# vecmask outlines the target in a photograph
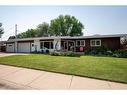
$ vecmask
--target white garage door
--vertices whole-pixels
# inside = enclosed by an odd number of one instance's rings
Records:
[[[23,43],[18,43],[18,52],[27,53],[31,52],[30,51],[30,42],[25,42]]]
[[[9,52],[14,52],[14,43],[10,43],[12,44],[7,44],[6,51]]]

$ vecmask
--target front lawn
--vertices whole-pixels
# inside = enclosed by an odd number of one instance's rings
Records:
[[[120,82],[127,83],[127,58],[123,58],[105,57],[100,57],[90,56],[72,57],[68,57],[54,56],[39,54],[32,54],[28,55],[18,55],[5,57],[1,57],[0,60],[0,64],[6,64],[10,65],[26,67],[31,68],[42,70],[57,72],[63,73],[76,75],[90,77],[95,78],[108,80]]]

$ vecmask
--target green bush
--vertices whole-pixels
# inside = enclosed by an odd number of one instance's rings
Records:
[[[63,56],[76,57],[80,57],[80,55],[73,52],[59,52],[53,51],[55,52],[51,52],[50,55],[53,56]]]
[[[59,56],[60,55],[59,52],[58,52],[54,51],[56,52],[51,52],[50,55],[53,56]]]
[[[44,53],[49,54],[49,50],[45,50],[47,51]]]
[[[42,48],[41,53],[44,53],[44,50]]]
[[[37,54],[41,54],[43,52],[39,51],[34,51],[30,53]]]
[[[85,52],[86,55],[112,55],[112,51],[106,48],[102,47],[98,47],[96,48],[92,48],[86,51]]]
[[[107,56],[111,56],[121,58],[127,58],[127,50],[117,50],[115,51],[104,48],[98,48],[94,49],[91,49],[86,51],[85,54],[86,55],[92,55],[99,56],[97,55],[104,56],[102,55]]]
[[[114,52],[112,56],[115,57],[123,58],[127,58],[127,50],[118,50],[114,51]]]

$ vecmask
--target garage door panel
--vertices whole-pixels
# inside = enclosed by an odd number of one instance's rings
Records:
[[[18,52],[20,52],[29,53],[30,51],[30,42],[26,42],[28,43],[18,43]]]

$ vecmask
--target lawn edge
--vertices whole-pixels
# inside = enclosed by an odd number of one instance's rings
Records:
[[[0,63],[0,65],[4,65],[17,67],[31,69],[36,70],[49,72],[62,74],[69,75],[77,76],[81,77],[86,78],[96,79],[105,81],[112,82],[120,83],[127,84],[127,82],[118,81],[114,80],[107,79],[94,77],[87,76],[75,74],[70,74],[62,72],[52,71],[42,69],[32,68],[33,67],[20,66],[9,64],[4,63]]]

